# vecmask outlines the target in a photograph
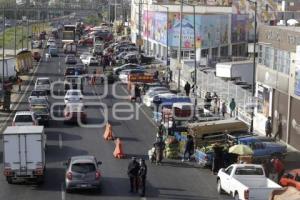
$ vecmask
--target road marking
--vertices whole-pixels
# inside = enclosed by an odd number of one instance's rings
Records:
[[[64,183],[61,183],[61,199],[64,200],[66,199],[65,188],[64,187]]]
[[[23,100],[28,90],[31,85],[32,80],[33,81],[35,73],[36,73],[40,65],[41,62],[41,58],[37,65],[34,71],[33,72],[33,73],[29,80],[30,81],[28,85],[26,87],[24,92],[19,100],[17,104],[12,111],[17,110],[17,108],[18,108],[20,104]],[[4,126],[2,127],[0,131],[3,132],[3,130],[5,127],[5,126],[9,120],[11,117],[12,119],[13,112],[11,112],[4,122]],[[42,55],[44,52],[43,50]]]
[[[63,144],[62,140],[62,136],[63,135],[59,134],[59,148],[62,149]]]
[[[146,200],[147,198],[146,197],[142,197],[141,200]]]

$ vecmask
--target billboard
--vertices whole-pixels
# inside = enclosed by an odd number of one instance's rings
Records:
[[[169,40],[169,46],[175,47],[179,47],[180,31],[180,13],[169,13],[168,20],[169,20],[167,24],[167,14],[164,12],[145,12],[143,17],[144,21],[143,32],[143,36],[156,41],[162,44],[167,45],[167,30],[168,28]],[[196,45],[197,48],[204,48],[215,47],[228,44],[228,15],[222,14],[218,15],[195,15]],[[194,16],[191,14],[184,14],[182,21],[182,48],[194,48]]]

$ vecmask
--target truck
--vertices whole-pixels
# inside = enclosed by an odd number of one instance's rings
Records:
[[[43,183],[44,179],[45,172],[46,166],[45,158],[46,142],[46,137],[43,126],[8,126],[3,133],[3,145],[4,149],[3,152],[4,174],[8,183],[11,184],[15,181],[26,180],[33,180],[39,184]]]
[[[226,168],[227,169],[221,168],[219,171],[217,177],[217,192],[220,194],[224,192],[232,196],[236,200],[264,200],[268,199],[273,190],[281,188],[281,186],[266,177],[264,169],[262,165],[252,164],[233,164]]]
[[[67,43],[75,42],[76,32],[76,26],[74,25],[64,25],[64,29],[62,33],[63,35],[62,39],[62,43],[64,43],[69,42]]]
[[[221,63],[217,63],[216,66],[216,76],[219,77],[231,79],[237,79],[241,81],[245,82],[250,85],[252,85],[253,79],[253,61],[248,61],[227,62]]]
[[[14,58],[4,58],[4,62],[3,59],[0,59],[0,74],[2,78],[3,68],[3,61],[4,63],[4,77],[7,79],[16,77],[16,59]]]

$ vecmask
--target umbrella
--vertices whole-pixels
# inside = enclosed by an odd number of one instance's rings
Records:
[[[235,145],[229,148],[229,153],[232,153],[240,155],[252,155],[253,153],[253,151],[249,146],[241,144],[237,144],[239,145]]]

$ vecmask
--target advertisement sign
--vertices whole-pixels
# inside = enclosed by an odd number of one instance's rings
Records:
[[[167,14],[162,12],[144,12],[144,24],[143,36],[156,41],[165,45],[167,44],[167,29],[168,27],[169,39],[169,45],[173,47],[178,47],[180,38],[180,13],[169,13],[169,20],[167,24]],[[219,14],[221,15],[196,15],[195,25],[196,37],[196,48],[202,48],[217,47],[221,45],[225,45],[228,44],[228,15]],[[194,48],[194,18],[193,14],[184,14],[182,21],[182,48]],[[246,36],[242,36],[241,39]]]
[[[247,39],[248,25],[247,27],[248,21],[248,15],[241,15],[233,14],[232,17],[231,34],[231,39],[232,43],[245,42]]]

